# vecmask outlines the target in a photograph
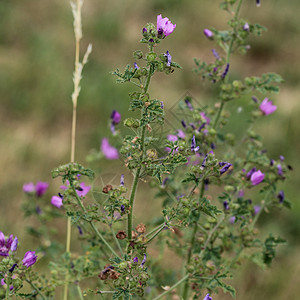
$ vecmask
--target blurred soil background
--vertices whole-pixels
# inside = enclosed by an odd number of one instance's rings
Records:
[[[49,181],[50,187],[44,201],[50,201],[51,196],[58,192],[59,182],[51,179],[50,170],[69,161],[72,102],[70,97],[73,89],[72,77],[74,54],[73,22],[69,1],[55,0],[0,1],[0,165],[2,170],[0,174],[0,230],[7,235],[11,233],[19,237],[21,253],[34,249],[33,240],[26,235],[25,225],[31,220],[24,220],[20,206],[24,197],[22,190],[23,182]],[[150,90],[152,96],[164,101],[168,110],[188,91],[203,105],[215,102],[211,84],[204,82],[192,72],[194,57],[210,61],[214,60],[210,49],[216,46],[203,36],[203,29],[212,26],[222,30],[227,28],[228,13],[218,9],[220,0],[157,0],[121,1],[86,0],[83,9],[83,27],[82,54],[89,42],[93,43],[93,51],[83,73],[82,88],[78,105],[76,160],[86,166],[86,157],[92,149],[99,150],[101,138],[109,135],[109,117],[112,110],[117,109],[126,117],[129,101],[128,94],[135,86],[115,84],[115,78],[109,73],[118,67],[122,70],[127,63],[133,65],[132,52],[137,49],[146,50],[144,45],[139,44],[141,30],[147,22],[156,23],[156,16],[160,13],[178,25],[175,31],[158,46],[159,53],[169,50],[172,56],[184,69],[169,76],[160,75],[154,78]],[[271,300],[298,299],[300,291],[299,279],[300,267],[300,205],[299,197],[300,105],[300,37],[299,0],[263,0],[260,8],[256,7],[255,0],[245,0],[241,12],[242,17],[252,23],[256,22],[267,27],[268,31],[261,37],[254,37],[250,39],[251,50],[244,56],[234,55],[230,69],[232,77],[258,76],[267,72],[277,72],[285,79],[280,94],[270,97],[279,108],[275,113],[263,119],[255,128],[264,138],[264,143],[271,156],[277,159],[279,155],[284,155],[288,163],[294,167],[290,177],[282,187],[293,206],[293,211],[282,210],[269,217],[266,213],[263,222],[266,231],[272,231],[287,239],[288,245],[280,247],[272,268],[263,271],[251,263],[244,265],[232,284],[236,287],[238,300]],[[160,203],[153,203],[153,196],[145,197],[146,184],[140,186],[141,197],[137,200],[137,220],[144,221],[145,212],[155,215],[159,213]],[[120,161],[109,162],[101,160],[94,167],[98,175],[95,183],[116,174],[128,173]],[[232,103],[230,108],[234,117],[228,126],[239,128],[240,116],[236,113],[240,103]],[[61,226],[57,239],[64,241],[64,222],[56,226]],[[220,294],[214,300],[231,298]],[[251,101],[250,97],[241,101]]]

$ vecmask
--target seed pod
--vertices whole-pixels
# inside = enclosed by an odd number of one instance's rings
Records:
[[[143,224],[138,224],[136,227],[136,231],[140,234],[142,234],[146,232],[146,226]]]
[[[126,231],[121,230],[116,234],[116,238],[122,240],[126,238],[127,236],[125,232]]]
[[[107,185],[103,188],[102,192],[107,194],[109,191],[113,189],[112,185]]]

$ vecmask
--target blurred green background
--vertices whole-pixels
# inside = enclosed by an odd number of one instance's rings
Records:
[[[22,186],[24,182],[42,180],[51,183],[46,198],[50,201],[51,195],[56,193],[59,183],[51,181],[50,170],[69,160],[72,103],[70,95],[73,89],[72,77],[74,54],[73,21],[69,1],[55,0],[0,1],[0,160],[2,171],[0,175],[0,230],[5,233],[18,235],[23,251],[32,249],[32,241],[27,239],[24,227],[30,220],[24,220],[20,207],[23,199]],[[85,164],[85,158],[91,149],[99,149],[101,137],[109,135],[108,121],[111,111],[117,107],[123,116],[127,114],[129,85],[115,85],[115,79],[109,72],[128,63],[133,64],[132,52],[137,49],[146,50],[138,43],[142,27],[148,22],[156,23],[156,15],[168,16],[172,22],[177,24],[175,31],[158,47],[160,52],[170,51],[174,60],[183,67],[183,71],[177,71],[171,76],[158,76],[154,79],[150,89],[152,96],[164,100],[167,109],[179,100],[182,95],[188,91],[202,104],[208,104],[214,101],[211,85],[203,82],[192,72],[194,56],[203,60],[212,61],[211,47],[216,47],[203,36],[203,29],[212,26],[224,30],[229,16],[218,8],[220,0],[158,0],[120,1],[86,0],[83,9],[83,29],[82,54],[89,42],[93,43],[93,51],[85,68],[82,83],[82,91],[79,97],[76,157],[78,162]],[[287,239],[289,245],[281,247],[272,269],[263,271],[251,264],[244,265],[232,284],[237,288],[237,298],[245,300],[280,299],[298,299],[300,291],[298,275],[300,271],[300,205],[298,193],[300,178],[299,174],[300,128],[299,116],[300,110],[300,50],[300,21],[299,17],[300,5],[299,0],[262,0],[262,6],[257,8],[254,0],[245,0],[241,12],[242,17],[252,23],[257,22],[267,27],[268,31],[261,36],[250,39],[251,49],[246,56],[234,55],[231,65],[231,76],[236,78],[277,71],[286,81],[281,87],[281,94],[270,97],[278,107],[277,112],[263,119],[256,128],[264,137],[265,145],[272,157],[277,158],[281,153],[295,170],[283,186],[287,197],[293,204],[293,210],[278,212],[264,218],[266,230],[271,230]],[[97,171],[101,170],[108,175],[116,171],[121,173],[120,161],[114,161],[107,172],[107,163],[103,161],[96,166]],[[220,294],[213,300],[231,298]],[[150,198],[142,207],[152,206]],[[141,209],[137,218],[142,219]],[[240,122],[236,116],[232,122]],[[64,230],[64,223],[60,223],[61,229]],[[56,237],[63,240],[63,234]]]

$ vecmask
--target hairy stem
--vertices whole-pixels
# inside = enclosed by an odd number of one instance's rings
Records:
[[[26,279],[26,282],[30,284],[33,289],[42,297],[42,299],[46,300],[47,298],[39,289],[36,285],[29,280]]]
[[[226,57],[226,64],[229,64],[231,53],[232,55],[232,50],[233,46],[236,36],[237,29],[235,26],[234,31],[234,35],[231,40],[229,46],[227,50]],[[213,128],[215,129],[217,125],[222,112],[224,107],[225,102],[222,100],[219,108],[215,119],[213,124]],[[241,6],[243,0],[239,0],[234,16],[233,20],[237,22],[238,18]],[[228,75],[227,75],[224,80],[225,85],[228,81]]]
[[[160,234],[161,231],[165,228],[165,224],[163,224],[153,235],[147,242],[147,244],[151,242],[158,234]]]
[[[84,300],[82,292],[80,287],[79,284],[76,285],[78,293],[80,300]]]

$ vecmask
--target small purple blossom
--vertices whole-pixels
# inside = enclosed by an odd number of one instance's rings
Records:
[[[171,65],[171,61],[172,57],[169,52],[170,51],[165,51],[167,52],[163,55],[167,58],[167,66],[170,67]]]
[[[277,108],[277,106],[273,105],[272,101],[271,101],[267,98],[265,98],[262,102],[259,107],[261,111],[262,111],[264,115],[268,115],[273,113]]]
[[[258,101],[257,97],[253,96],[250,98],[255,102],[253,103],[258,103]]]
[[[253,173],[256,172],[256,167],[253,168],[248,172],[246,176],[248,180],[249,179],[250,179]]]
[[[137,70],[139,70],[139,68],[136,62],[134,62],[134,68]]]
[[[278,175],[281,176],[283,175],[283,172],[281,164],[278,164],[277,167]]]
[[[254,213],[255,215],[259,213],[261,209],[260,205],[255,205],[254,208]]]
[[[6,285],[5,280],[3,277],[1,280],[1,285],[5,287]],[[11,285],[9,289],[10,291],[14,289],[13,285]]]
[[[221,176],[223,174],[233,165],[229,163],[225,163],[225,165],[221,168],[220,173]],[[219,164],[220,166],[220,163]]]
[[[35,256],[35,251],[30,251],[26,252],[22,261],[24,266],[28,267],[27,268],[31,266],[36,262],[37,258],[36,254]]]
[[[144,254],[144,257],[141,263],[140,267],[143,267],[146,261],[146,257],[147,259],[146,254]]]
[[[246,22],[243,27],[244,32],[245,31],[249,31],[250,27],[248,23]]]
[[[157,16],[157,27],[158,37],[164,37],[169,35],[173,32],[176,27],[176,24],[172,24],[170,20],[167,17],[163,18],[162,19],[162,15],[161,14]]]
[[[236,217],[235,216],[231,216],[229,219],[229,223],[234,224],[236,219]]]
[[[280,157],[279,157],[281,161],[284,161],[285,157],[284,159],[284,156],[280,155]]]
[[[222,79],[224,79],[228,73],[229,71],[229,67],[230,67],[229,63],[227,63],[224,71],[221,76]]]
[[[143,28],[142,32],[145,33],[147,33],[147,29],[145,28]]]
[[[124,174],[121,174],[120,182],[120,186],[124,186]]]
[[[81,234],[82,236],[83,232],[80,226],[77,226],[77,228],[80,236]]]
[[[150,39],[149,40],[150,43],[154,43],[154,39],[152,38]]]
[[[9,273],[10,271],[12,273],[17,266],[16,262],[14,265],[13,263],[13,266],[9,269]]]
[[[239,198],[243,197],[245,193],[244,190],[240,189],[242,190],[239,190],[238,195]]]
[[[121,212],[125,212],[125,206],[123,205],[121,205],[120,210],[121,208]]]
[[[212,31],[208,29],[204,29],[203,32],[205,36],[209,39],[212,39],[214,35]]]
[[[182,139],[185,139],[185,134],[183,130],[179,129],[177,131],[177,136]]]
[[[200,131],[205,127],[206,123],[204,123],[206,122],[202,123],[200,127],[198,128],[198,132],[202,132]]]
[[[201,117],[204,119],[207,124],[210,124],[211,121],[209,117],[208,118],[204,112],[200,112]]]
[[[192,111],[193,109],[193,107],[188,98],[187,99],[186,97],[185,102],[188,108]]]
[[[47,182],[44,182],[38,181],[35,187],[36,192],[36,196],[39,197],[40,197],[45,194],[46,190],[47,192],[48,186],[49,186]]]
[[[218,53],[215,49],[212,49],[212,52],[216,59],[220,59],[220,57]]]
[[[160,106],[162,110],[164,108],[164,104],[163,101],[159,102],[162,104]]]
[[[168,180],[169,180],[167,176],[163,181],[162,184],[162,186],[165,186]]]
[[[138,257],[134,257],[133,260],[134,263],[138,263]]]
[[[15,237],[11,245],[10,250],[12,251],[16,251],[17,249],[18,243],[18,239],[19,238]]]
[[[207,294],[203,300],[212,300],[212,297],[210,297],[210,294]]]
[[[29,183],[25,183],[23,186],[23,191],[26,193],[34,193],[35,191],[35,185],[31,182]]]
[[[229,210],[229,205],[228,201],[224,201],[223,204],[225,210]]]
[[[167,139],[172,142],[176,142],[178,139],[179,138],[175,135],[169,135],[168,134]]]
[[[9,256],[9,251],[16,251],[14,250],[12,250],[12,245],[14,241],[15,241],[15,244],[13,246],[16,250],[18,240],[17,238],[16,242],[13,238],[13,237],[12,233],[9,237],[10,238],[5,239],[3,232],[0,232],[0,256]]]
[[[208,154],[206,154],[202,162],[202,163],[201,167],[204,168],[205,168],[206,164],[206,159],[207,161]]]
[[[185,122],[186,121],[182,120],[181,123],[184,128],[186,128],[187,127]]]
[[[113,124],[116,125],[120,123],[121,119],[121,115],[118,111],[114,110],[113,110],[110,117]]]
[[[62,198],[59,197],[59,196],[53,195],[55,196],[52,196],[51,200],[51,204],[56,207],[59,208],[63,205]]]
[[[265,174],[263,173],[259,170],[257,171],[252,174],[250,179],[252,183],[252,185],[257,185],[262,182],[265,176]]]
[[[256,0],[256,6],[259,7],[261,6],[261,4],[260,0]]]
[[[195,136],[193,136],[191,144],[191,151],[193,152],[197,152],[198,151],[200,147],[198,145],[196,148],[196,143]]]
[[[119,157],[118,150],[114,147],[110,145],[108,140],[107,138],[103,138],[101,142],[101,150],[105,157],[110,160],[118,159]]]
[[[81,189],[76,191],[79,197],[83,197],[86,196],[89,191],[90,191],[91,187],[91,186],[84,185],[86,184],[83,181],[81,184],[80,182],[80,187]]]
[[[273,166],[275,161],[272,159],[270,161],[270,166]]]
[[[283,190],[282,190],[278,193],[277,198],[279,199],[279,203],[283,203],[284,199],[285,199],[285,195]]]

